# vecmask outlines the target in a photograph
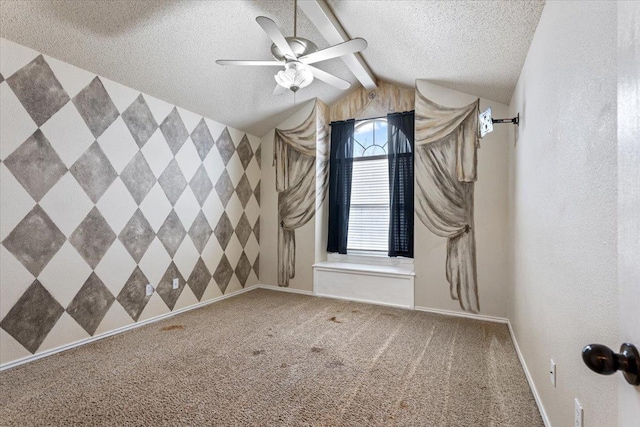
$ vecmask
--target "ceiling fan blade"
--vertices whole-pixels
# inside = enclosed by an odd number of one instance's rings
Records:
[[[283,66],[284,64],[283,62],[272,60],[273,61],[257,60],[216,60],[217,65],[225,65],[248,66]]]
[[[312,71],[314,77],[327,83],[341,90],[346,90],[351,87],[351,83],[347,81],[337,77],[329,73],[312,66],[308,65],[307,67]]]
[[[274,21],[268,18],[263,16],[256,17],[257,22],[267,34],[269,37],[285,56],[295,60],[296,56],[289,45],[282,33],[277,26]]]
[[[278,84],[277,84],[272,94],[275,96],[280,96],[287,92],[288,90],[288,89]]]
[[[322,61],[350,54],[359,52],[367,48],[368,42],[361,38],[356,38],[351,40],[350,40],[310,54],[300,57],[298,60],[306,64],[311,64]]]

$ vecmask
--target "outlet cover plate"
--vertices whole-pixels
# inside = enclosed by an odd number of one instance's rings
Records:
[[[154,288],[152,284],[147,284],[146,287],[146,296],[151,296],[153,294],[154,290]]]
[[[174,278],[172,282],[172,288],[175,290],[179,288],[179,278]]]
[[[577,398],[575,400],[575,421],[574,423],[575,427],[583,427],[583,409],[579,402]]]

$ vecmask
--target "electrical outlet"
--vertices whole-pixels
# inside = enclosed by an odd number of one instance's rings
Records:
[[[556,387],[556,365],[553,359],[551,359],[550,362],[550,380],[554,388]]]
[[[151,296],[153,294],[154,290],[154,288],[152,284],[147,284],[146,287],[146,296]]]
[[[179,287],[179,278],[174,278],[172,282],[172,286],[174,290],[178,289]]]
[[[583,427],[583,409],[579,402],[577,398],[575,400],[575,419],[574,426],[577,427]]]

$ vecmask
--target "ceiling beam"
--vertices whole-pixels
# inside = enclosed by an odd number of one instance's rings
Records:
[[[299,0],[298,5],[324,38],[332,45],[351,40],[330,8],[324,0]],[[341,58],[345,64],[365,88],[371,90],[377,87],[373,73],[364,61],[359,53],[342,56]]]

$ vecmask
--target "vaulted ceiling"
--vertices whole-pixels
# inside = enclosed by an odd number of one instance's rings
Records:
[[[291,92],[277,98],[271,94],[275,85],[273,76],[278,69],[251,67],[223,67],[215,64],[215,59],[270,59],[270,41],[255,21],[255,17],[262,15],[272,18],[286,35],[293,34],[293,0],[263,0],[209,1],[166,0],[162,1],[2,1],[0,5],[0,36],[27,46],[90,71],[260,137],[286,118],[295,107]],[[364,37],[370,44],[362,56],[377,78],[412,87],[416,78],[427,79],[435,83],[503,103],[508,103],[523,65],[544,4],[544,0],[496,1],[385,1],[381,0],[353,1],[327,0],[329,5],[350,37]],[[296,94],[296,104],[317,97],[331,105],[345,93],[316,80]],[[322,49],[329,45],[300,9],[298,15],[298,36],[312,40]],[[356,87],[359,83],[339,58],[319,63],[318,67],[352,82]]]

